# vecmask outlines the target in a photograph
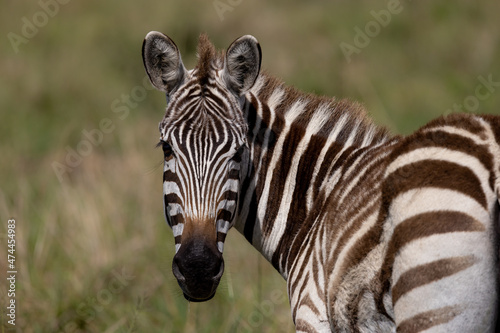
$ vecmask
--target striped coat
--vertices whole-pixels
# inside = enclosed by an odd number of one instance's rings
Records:
[[[500,194],[500,116],[453,114],[433,121],[408,137],[393,136],[370,121],[361,106],[353,102],[305,94],[260,71],[261,49],[253,36],[239,37],[223,54],[217,53],[205,36],[200,37],[198,66],[189,71],[184,68],[177,46],[163,34],[151,32],[146,37],[143,47],[144,65],[154,86],[165,93],[169,102],[160,127],[161,144],[165,153],[164,184],[165,214],[174,231],[176,242],[173,271],[186,298],[191,301],[204,301],[212,298],[223,271],[223,244],[229,229],[234,226],[286,278],[293,320],[299,332],[420,332],[474,332],[494,331],[497,311],[499,198]]]

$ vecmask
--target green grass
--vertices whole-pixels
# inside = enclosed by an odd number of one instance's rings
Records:
[[[158,2],[149,0],[141,2],[112,0],[97,2],[70,1],[15,53],[7,37],[9,31],[21,35],[22,16],[30,20],[42,9],[37,2],[8,1],[2,4],[0,19],[1,42],[0,49],[0,220],[0,278],[4,281],[7,262],[6,227],[8,218],[16,218],[17,316],[16,332],[289,332],[293,329],[284,281],[236,231],[230,232],[225,249],[226,271],[215,298],[208,303],[189,304],[184,300],[172,274],[173,237],[163,218],[161,198],[161,152],[153,148],[158,138],[157,125],[163,115],[164,95],[149,89],[144,99],[126,109],[128,114],[113,112],[112,103],[142,86],[144,74],[140,52],[142,40],[149,30],[159,30],[172,37],[181,50],[185,65],[194,66],[197,36],[206,31],[218,48],[225,48],[238,36],[251,33],[259,39],[263,52],[263,68],[305,91],[350,98],[362,102],[376,122],[406,135],[475,93],[479,76],[493,75],[493,81],[500,81],[500,3],[496,1],[400,2],[403,9],[348,63],[339,47],[340,42],[353,43],[356,26],[361,28],[374,19],[370,12],[387,8],[387,1],[330,2],[322,1],[243,1],[219,17],[211,1]],[[53,162],[64,163],[68,148],[77,149],[83,138],[82,131],[96,129],[105,117],[113,127],[79,164],[66,173],[61,183],[53,169]],[[480,103],[477,112],[500,114],[500,87]],[[9,330],[5,315],[6,290],[2,282],[0,290],[2,302],[2,332]]]

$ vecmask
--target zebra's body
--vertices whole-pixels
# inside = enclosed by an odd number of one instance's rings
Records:
[[[494,331],[497,310],[498,275],[497,271],[500,182],[500,116],[452,115],[434,121],[407,137],[392,136],[368,121],[361,106],[348,101],[324,98],[298,92],[266,74],[259,74],[260,48],[253,37],[245,36],[234,42],[223,57],[218,55],[205,37],[200,38],[198,66],[192,71],[184,71],[174,43],[159,33],[150,33],[146,38],[143,54],[147,71],[154,85],[167,93],[169,103],[166,116],[160,124],[161,140],[167,147],[164,181],[166,215],[175,232],[177,253],[174,259],[174,272],[188,300],[204,301],[212,297],[223,270],[222,256],[223,242],[232,224],[267,258],[286,280],[292,313],[298,332],[417,332],[422,330],[449,332]],[[171,72],[164,57],[174,60]],[[199,271],[209,261],[207,270]],[[197,280],[203,287],[193,287]]]
[[[406,257],[417,256],[420,244],[433,241],[418,239],[454,230],[452,226],[430,230],[427,221],[454,220],[463,235],[452,235],[478,247],[461,252],[453,247],[447,257],[436,251],[436,263],[450,266],[450,272],[471,268],[470,275],[480,264],[467,256],[482,257],[481,253],[487,254],[482,269],[487,285],[477,289],[481,296],[474,305],[475,318],[492,316],[495,309],[496,275],[495,236],[494,223],[498,216],[500,123],[499,118],[464,115],[451,115],[433,122],[407,138],[391,137],[350,115],[351,119],[342,118],[352,105],[340,101],[343,107],[339,113],[333,100],[320,105],[315,97],[301,95],[280,85],[269,84],[269,78],[262,75],[246,98],[252,105],[248,107],[247,120],[252,125],[253,111],[263,119],[284,118],[281,122],[286,124],[287,113],[294,109],[275,102],[277,93],[290,105],[302,104],[308,119],[295,119],[281,130],[269,120],[250,127],[249,133],[258,133],[272,127],[276,142],[259,149],[252,136],[254,151],[251,165],[260,165],[265,158],[271,162],[250,179],[257,185],[239,206],[241,210],[256,211],[258,215],[248,218],[248,213],[237,219],[236,228],[252,242],[287,280],[292,314],[298,330],[311,331],[317,327],[358,330],[370,332],[389,331],[394,327],[394,311],[391,298],[391,282],[387,290],[387,278],[397,284],[402,273],[397,272],[395,277],[382,270],[393,266],[395,248],[398,235],[394,236],[394,226],[426,227],[430,234],[416,235]],[[425,280],[400,281],[397,300],[419,286],[421,291],[431,290],[441,283],[448,284],[446,273],[433,267],[431,256],[424,263],[405,264],[401,270],[423,275]],[[455,308],[439,309],[431,315],[437,321],[449,320],[450,328],[442,324],[440,329],[448,332],[466,328],[468,318],[453,327],[452,314]],[[425,325],[419,316],[406,318],[401,327]],[[282,211],[289,212],[284,218],[265,218]],[[440,194],[451,199],[457,197],[457,202],[443,202]],[[439,282],[429,283],[433,273],[440,276]],[[398,187],[403,187],[407,197],[399,196]],[[288,168],[282,165],[284,159],[291,161]],[[265,185],[276,192],[267,195]],[[461,218],[468,225],[459,226]],[[343,130],[346,134],[344,138],[338,138]],[[279,202],[270,202],[269,198],[276,198]],[[395,208],[390,206],[398,198]],[[329,129],[326,121],[332,121]],[[258,209],[265,204],[266,210]],[[469,215],[475,219],[469,222]],[[419,198],[418,204],[412,202]]]

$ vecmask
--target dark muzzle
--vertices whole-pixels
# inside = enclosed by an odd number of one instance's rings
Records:
[[[193,238],[185,243],[183,243],[174,257],[172,267],[174,276],[177,278],[178,283],[182,290],[187,301],[202,302],[211,299],[214,295],[223,273],[224,269],[224,262],[221,254],[215,245],[210,244],[202,239],[197,240]]]

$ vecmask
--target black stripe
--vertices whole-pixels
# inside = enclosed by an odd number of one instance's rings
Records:
[[[287,179],[297,147],[305,134],[305,129],[301,128],[296,128],[288,132],[282,146],[280,162],[277,163],[273,172],[269,189],[269,193],[266,210],[266,222],[270,222],[263,225],[263,233],[264,237],[267,237],[271,231],[280,207],[284,192],[285,180]]]
[[[279,264],[285,268],[287,260],[295,260],[295,257],[287,257],[286,253],[290,250],[291,244],[298,232],[300,228],[308,228],[306,225],[306,198],[307,191],[311,185],[311,181],[314,171],[314,166],[321,150],[325,143],[325,139],[314,134],[311,138],[307,147],[300,159],[296,177],[296,181],[289,212],[287,217],[287,221],[284,233],[279,242],[272,260],[273,265],[278,266],[279,254],[283,253],[282,260]],[[303,239],[298,239],[295,243],[302,244]],[[309,220],[307,223],[312,223]]]
[[[481,183],[476,174],[470,169],[459,164],[441,160],[425,160],[412,163],[396,170],[385,179],[384,186],[384,202],[387,206],[400,194],[413,189],[431,187],[449,189],[466,194],[475,200],[486,209],[488,209],[486,196],[482,188]]]

